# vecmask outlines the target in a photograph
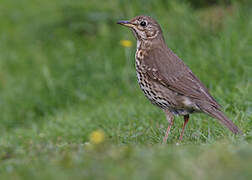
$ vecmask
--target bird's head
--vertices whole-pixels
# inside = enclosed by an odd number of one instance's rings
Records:
[[[117,22],[118,24],[123,25],[130,28],[133,32],[137,40],[141,41],[142,40],[151,40],[160,37],[162,37],[162,31],[159,24],[152,18],[149,16],[138,16],[128,21],[121,21]]]

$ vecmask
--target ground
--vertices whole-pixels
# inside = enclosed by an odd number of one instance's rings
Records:
[[[251,4],[240,4],[218,5],[200,8],[194,8],[184,1],[179,3],[175,1],[167,3],[160,0],[142,2],[108,1],[102,4],[97,1],[83,2],[79,0],[72,2],[58,0],[52,1],[10,1],[4,0],[0,9],[0,109],[0,179],[133,179],[250,179],[252,175],[251,161],[252,157],[252,60],[252,23]],[[244,136],[236,136],[214,119],[203,114],[192,115],[185,132],[184,138],[180,146],[176,145],[183,122],[183,117],[176,117],[174,126],[166,144],[161,144],[167,125],[164,113],[146,99],[138,86],[134,67],[135,39],[129,30],[116,24],[118,20],[126,20],[140,14],[151,15],[160,22],[167,44],[192,70],[209,89],[211,93],[223,107],[225,114],[244,132]]]

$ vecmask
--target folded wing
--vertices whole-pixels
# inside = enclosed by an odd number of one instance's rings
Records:
[[[177,57],[172,51],[167,48],[166,50],[160,49],[156,49],[151,53],[147,53],[153,56],[146,56],[143,62],[146,67],[146,71],[150,77],[154,80],[158,81],[165,86],[171,90],[175,91],[175,92],[190,98],[193,100],[200,101],[208,104],[218,109],[222,108],[210,94],[207,89],[185,64],[182,60]],[[161,57],[160,54],[164,54]]]

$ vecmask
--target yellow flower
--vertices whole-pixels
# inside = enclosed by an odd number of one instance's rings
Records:
[[[95,130],[97,131],[93,131],[90,135],[89,139],[92,144],[99,144],[103,142],[105,138],[105,136],[104,132],[100,130]]]
[[[120,46],[121,45],[124,47],[132,47],[132,42],[129,40],[121,40],[120,42]]]

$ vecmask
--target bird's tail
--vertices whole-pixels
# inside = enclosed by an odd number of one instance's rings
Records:
[[[224,115],[224,113],[217,109],[213,107],[210,109],[205,109],[204,112],[213,117],[217,119],[228,128],[235,134],[243,134],[241,130],[229,119]]]

